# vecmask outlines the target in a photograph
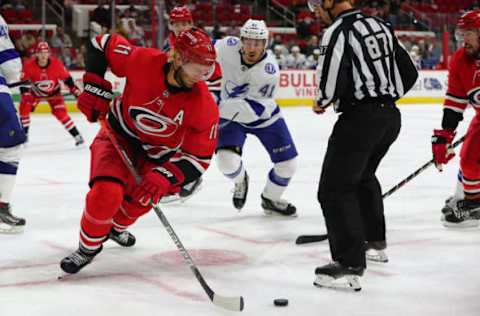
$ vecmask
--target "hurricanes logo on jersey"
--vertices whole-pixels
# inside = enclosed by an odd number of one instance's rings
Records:
[[[478,87],[473,89],[468,92],[468,96],[471,104],[477,107],[477,108],[480,107],[480,87]]]
[[[52,80],[46,80],[42,81],[39,81],[35,83],[35,86],[42,91],[47,92],[51,92],[55,87],[55,82]]]
[[[249,87],[249,83],[246,83],[242,85],[237,85],[233,82],[231,81],[227,81],[225,85],[225,91],[229,98],[235,98],[243,95],[247,93]]]
[[[178,130],[178,125],[171,119],[144,108],[140,107],[131,106],[129,109],[129,115],[131,116],[136,127],[142,133],[158,137],[168,137],[174,134]]]

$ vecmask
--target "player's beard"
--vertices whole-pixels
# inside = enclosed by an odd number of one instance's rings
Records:
[[[174,77],[178,84],[184,89],[186,89],[191,90],[195,84],[194,82],[191,86],[187,85],[183,79],[184,75],[185,77],[186,75],[182,67],[180,67],[174,71]]]
[[[476,59],[480,58],[480,46],[475,49],[474,50],[473,46],[468,44],[469,45],[465,45],[465,47],[467,55]]]

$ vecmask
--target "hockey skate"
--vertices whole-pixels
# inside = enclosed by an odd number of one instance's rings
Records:
[[[81,270],[85,266],[89,264],[97,254],[101,252],[103,248],[103,244],[97,249],[93,251],[89,250],[85,248],[80,245],[78,249],[74,252],[60,261],[60,266],[63,271],[70,274],[74,274]]]
[[[442,222],[445,227],[457,227],[462,228],[475,227],[479,227],[480,213],[480,198],[476,199],[464,199],[457,201],[453,208],[451,213],[445,214],[442,218]]]
[[[9,203],[0,203],[0,233],[19,233],[23,231],[26,223],[25,219],[14,216],[11,212],[11,207]]]
[[[261,197],[262,201],[261,205],[264,210],[265,215],[274,215],[289,216],[296,217],[297,215],[296,211],[296,207],[292,204],[284,200],[280,200],[276,201],[265,198],[262,193]]]
[[[441,210],[442,214],[443,214],[442,216],[453,213],[453,208],[454,208],[456,204],[460,199],[454,196],[451,196],[445,200],[445,204]]]
[[[74,135],[75,142],[75,146],[80,146],[84,144],[84,140],[82,136],[79,134],[75,136]]]
[[[232,199],[234,207],[240,211],[243,207],[246,201],[248,190],[249,182],[249,178],[247,173],[245,171],[245,175],[242,181],[243,182],[235,183],[235,186],[233,190],[233,199]]]
[[[348,290],[361,291],[361,286],[359,282],[359,277],[363,276],[364,268],[362,267],[349,267],[345,266],[338,262],[332,262],[332,263],[322,266],[316,268],[315,272],[316,278],[313,284],[318,287],[324,287],[336,289],[344,289]]]
[[[114,241],[118,244],[123,247],[130,247],[134,245],[136,241],[136,240],[135,236],[126,230],[122,231],[121,232],[112,227],[108,235],[106,240],[110,239]]]
[[[166,204],[174,202],[179,201],[183,203],[187,201],[189,199],[201,189],[202,179],[201,177],[196,180],[187,184],[182,187],[181,186],[180,193],[162,197],[159,203]]]
[[[367,260],[373,262],[379,262],[384,263],[388,262],[388,258],[384,250],[386,247],[386,242],[384,241],[375,241],[373,242],[367,242],[365,247],[366,247],[365,255]]]

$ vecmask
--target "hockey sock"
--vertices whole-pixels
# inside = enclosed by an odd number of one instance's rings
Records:
[[[263,191],[262,195],[266,198],[273,200],[279,200],[282,195],[286,189],[292,177],[296,170],[296,158],[277,163],[275,163],[274,167],[270,171],[268,175],[267,182]]]
[[[98,180],[93,186],[87,195],[86,200],[86,206],[81,220],[80,243],[82,246],[89,250],[93,250],[98,249],[105,239],[112,225],[112,218],[119,209],[123,199],[124,191],[122,184],[115,182],[104,180]]]
[[[151,208],[151,206],[144,206],[137,203],[124,201],[119,208],[118,212],[116,212],[113,218],[113,227],[119,231],[124,230],[134,223],[138,218],[148,212]]]

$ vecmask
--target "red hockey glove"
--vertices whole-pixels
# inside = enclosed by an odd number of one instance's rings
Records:
[[[71,89],[71,93],[78,99],[79,95],[81,94],[81,90],[77,87],[75,86]]]
[[[456,134],[456,132],[452,130],[445,129],[443,130],[439,130],[435,129],[431,140],[432,144],[433,160],[434,158],[435,165],[439,171],[443,171],[442,165],[448,163],[455,155],[454,151],[450,147],[451,144]]]
[[[30,92],[26,92],[21,95],[21,104],[26,106],[32,110],[30,110],[32,113],[35,109],[35,105],[34,107],[35,102],[35,98],[33,94]]]
[[[180,188],[174,187],[168,178],[175,176],[168,169],[161,167],[152,170],[145,175],[143,181],[136,186],[132,194],[132,198],[136,200],[141,204],[147,206],[150,202],[156,204],[157,204],[161,197],[174,193],[178,193],[180,190]]]
[[[100,116],[104,117],[110,109],[110,101],[113,99],[112,86],[110,82],[93,73],[85,73],[83,77],[84,89],[80,94],[78,98],[78,107],[87,117],[88,121],[95,122]]]

